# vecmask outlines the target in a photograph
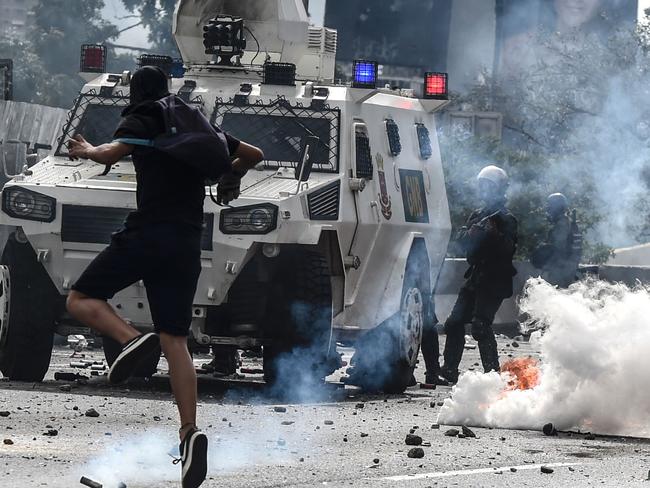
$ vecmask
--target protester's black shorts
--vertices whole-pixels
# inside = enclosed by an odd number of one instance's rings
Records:
[[[201,269],[201,230],[188,225],[175,223],[157,223],[134,229],[125,229],[113,235],[110,245],[95,258],[74,285],[72,289],[90,297],[105,300],[112,298],[116,293],[138,281],[143,280],[146,290],[153,321],[156,331],[178,336],[188,335],[192,317],[192,306]]]

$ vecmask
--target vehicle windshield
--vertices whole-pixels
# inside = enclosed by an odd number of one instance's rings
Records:
[[[56,155],[61,156],[67,156],[67,147],[65,142],[79,133],[89,142],[95,146],[111,142],[113,139],[113,135],[121,120],[121,113],[128,104],[128,97],[103,98],[92,95],[82,95],[75,105],[64,128],[64,131],[57,148]]]
[[[217,103],[214,120],[223,130],[236,138],[261,148],[265,155],[264,166],[270,169],[281,167],[294,167],[299,163],[302,141],[309,136],[317,136],[321,142],[312,153],[313,171],[338,172],[338,137],[339,115],[338,110],[328,110],[316,111],[298,107],[292,112],[276,105],[249,105],[221,104]]]

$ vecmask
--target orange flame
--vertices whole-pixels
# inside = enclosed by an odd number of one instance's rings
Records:
[[[501,366],[501,372],[508,372],[512,377],[508,384],[508,390],[514,390],[518,389],[523,390],[531,389],[539,384],[540,373],[537,360],[533,358],[529,357],[527,358],[517,358],[508,361]]]

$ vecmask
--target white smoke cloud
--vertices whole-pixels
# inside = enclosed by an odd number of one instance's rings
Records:
[[[495,373],[485,374],[470,372],[463,375],[442,408],[439,417],[440,423],[523,429],[540,429],[546,422],[552,422],[560,430],[576,429],[603,434],[650,436],[650,390],[646,387],[650,382],[650,288],[640,286],[632,290],[623,285],[594,281],[576,283],[568,290],[558,290],[540,279],[531,279],[520,308],[546,330],[539,340],[542,360],[539,385],[532,390],[506,391],[508,376]]]

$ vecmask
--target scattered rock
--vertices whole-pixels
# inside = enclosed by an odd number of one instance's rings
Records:
[[[3,444],[8,445],[12,445],[14,444],[13,440],[9,439],[4,439]]]
[[[361,433],[360,436],[362,438],[368,437],[370,435],[366,433]]]
[[[153,416],[153,420],[157,422],[161,421],[161,417],[157,416]]]
[[[511,466],[510,471],[514,473],[517,472],[517,468],[513,467],[512,468]]]
[[[335,423],[331,420],[325,420],[324,423],[324,425],[332,425]]]
[[[405,441],[406,445],[415,446],[419,446],[422,444],[423,440],[420,436],[412,434],[408,434],[406,437]]]
[[[554,469],[551,468],[547,466],[541,466],[540,471],[545,474],[550,474],[554,472]]]
[[[436,407],[436,403],[435,401],[431,401],[430,404],[430,408],[434,408]]]
[[[462,433],[460,433],[456,436],[460,439],[462,439],[466,438],[466,435]]]
[[[10,413],[9,411],[0,411],[0,417],[7,417],[11,414]]]
[[[100,415],[94,408],[90,408],[85,412],[85,416],[95,418],[100,416]]]
[[[594,434],[590,433],[585,436],[585,440],[595,440],[596,438],[596,436]]]
[[[542,430],[545,435],[550,436],[555,436],[558,434],[557,431],[552,423],[548,423],[543,426]]]
[[[462,433],[466,436],[464,437],[472,438],[476,438],[476,435],[472,430],[465,426],[462,426]]]
[[[365,404],[363,403],[357,403],[355,406],[356,409],[363,409],[365,406]]]
[[[283,421],[282,420],[281,425],[285,425],[286,426],[291,425],[295,423],[294,421]]]
[[[458,436],[459,434],[459,430],[457,429],[452,429],[454,428],[447,430],[444,434],[445,436],[454,437]]]
[[[414,447],[408,451],[407,455],[409,458],[413,458],[417,459],[425,457],[424,456],[424,451],[422,448],[418,447]]]
[[[440,425],[436,423],[435,423],[431,425],[431,429],[438,430],[440,429]]]
[[[344,437],[343,440],[343,442],[348,442],[348,438],[346,437]]]
[[[499,440],[503,442],[504,441],[506,441],[506,438],[504,437],[500,437],[500,439]]]
[[[300,459],[299,457],[299,462],[304,462],[304,458],[302,456]]]
[[[47,429],[49,430],[42,435],[46,436],[50,436],[53,437],[58,435],[58,430],[54,429]]]
[[[444,404],[444,402],[442,401],[438,401],[437,403],[437,407],[438,406],[442,407]]]
[[[285,408],[287,407],[278,406],[274,407],[274,412],[279,413],[286,413],[287,409]]]
[[[512,347],[515,348],[516,348],[520,347],[519,343],[515,341],[512,342]]]
[[[374,464],[379,464],[380,460],[379,458],[374,458],[373,461]]]

